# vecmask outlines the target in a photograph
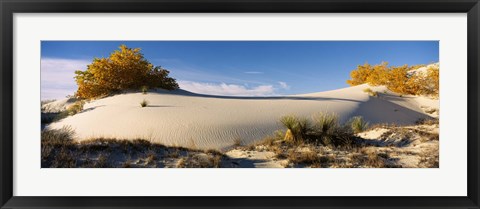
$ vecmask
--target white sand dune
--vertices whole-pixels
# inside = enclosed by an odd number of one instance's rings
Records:
[[[42,112],[45,113],[56,113],[64,111],[76,102],[76,99],[74,98],[64,98],[66,99],[56,100],[42,105]]]
[[[180,90],[150,92],[145,95],[141,93],[130,93],[113,96],[86,103],[82,112],[49,125],[48,128],[60,128],[64,126],[71,126],[75,131],[79,140],[101,137],[113,137],[119,139],[131,139],[140,138],[168,145],[173,145],[202,148],[227,149],[238,139],[247,144],[261,139],[277,130],[282,128],[278,121],[281,116],[292,114],[309,117],[314,113],[326,111],[337,113],[343,122],[353,116],[361,115],[371,123],[385,123],[412,124],[420,118],[429,117],[420,106],[438,107],[438,100],[431,100],[414,96],[405,96],[401,97],[391,92],[387,91],[385,87],[371,87],[365,84],[357,86],[331,91],[308,94],[278,97],[233,97],[200,95]],[[378,97],[372,97],[362,91],[366,88],[370,88],[378,92]],[[147,107],[140,107],[140,102],[145,99],[150,103]]]

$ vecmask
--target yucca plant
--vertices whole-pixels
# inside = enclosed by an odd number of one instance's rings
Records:
[[[284,140],[290,142],[292,142],[296,140],[295,133],[294,133],[297,128],[298,124],[298,121],[296,117],[292,115],[288,115],[290,116],[283,116],[280,120],[280,121],[287,130],[285,134]]]
[[[307,135],[311,128],[310,123],[307,118],[300,118],[296,116],[291,115],[289,116],[283,116],[280,120],[280,121],[287,130],[285,134],[284,140],[292,142],[293,141],[301,141],[306,139]]]
[[[334,132],[334,131],[338,126],[338,117],[335,113],[331,113],[321,112],[313,116],[313,118],[315,125],[316,131],[320,133],[321,134],[329,134]]]
[[[364,120],[363,117],[359,116],[355,116],[350,119],[348,123],[349,124],[351,128],[354,133],[359,133],[364,131],[368,128],[369,124],[369,123]]]

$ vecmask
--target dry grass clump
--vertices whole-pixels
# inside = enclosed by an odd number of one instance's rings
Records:
[[[85,103],[85,101],[81,100],[77,101],[75,103],[68,107],[66,111],[69,116],[71,116],[81,112],[83,109],[83,107]]]
[[[418,119],[415,123],[417,125],[438,125],[439,123],[439,119],[437,118],[420,118],[422,119]]]
[[[294,150],[290,150],[288,154],[287,158],[291,163],[298,164],[313,164],[319,161],[317,160],[319,159],[317,153],[310,151],[299,152]]]
[[[369,123],[364,120],[363,117],[359,116],[354,116],[356,117],[351,118],[348,123],[353,131],[355,133],[359,133],[364,131],[368,129]]]
[[[400,167],[398,166],[388,162],[390,158],[389,154],[385,152],[379,152],[374,149],[368,148],[362,148],[358,150],[357,151],[350,154],[350,160],[353,168],[354,167],[364,167],[375,168],[379,168]]]
[[[436,148],[428,150],[427,152],[423,152],[420,156],[420,161],[418,167],[425,168],[439,168],[439,150],[437,146]]]
[[[378,93],[377,92],[372,90],[373,89],[367,88],[362,91],[366,93],[370,96],[377,97],[378,95]]]
[[[215,154],[214,155],[196,154],[197,155],[190,156],[186,156],[179,159],[176,164],[176,168],[220,168],[222,162],[223,154],[219,155]]]

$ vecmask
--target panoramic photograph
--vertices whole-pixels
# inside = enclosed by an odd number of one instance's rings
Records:
[[[439,119],[439,69],[439,41],[41,41],[41,97],[39,102],[41,111],[41,168],[48,168],[439,168]]]

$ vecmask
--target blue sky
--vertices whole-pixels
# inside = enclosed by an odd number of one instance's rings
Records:
[[[386,61],[391,65],[403,65],[426,64],[439,61],[439,41],[434,41],[42,41],[41,48],[41,85],[42,99],[59,99],[74,93],[77,88],[73,78],[75,70],[85,70],[87,64],[91,63],[94,57],[107,57],[123,43],[131,48],[140,48],[146,59],[155,65],[159,65],[171,71],[171,76],[177,79],[181,88],[194,92],[209,94],[239,96],[257,96],[282,95],[317,92],[347,87],[346,81],[351,70],[364,63],[376,64]]]

